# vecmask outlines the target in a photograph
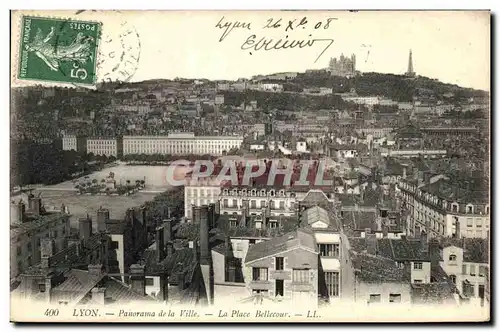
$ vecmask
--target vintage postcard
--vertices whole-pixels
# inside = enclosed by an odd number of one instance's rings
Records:
[[[11,11],[10,316],[13,322],[419,322],[486,322],[490,320],[490,11],[121,11],[83,10],[79,11]]]

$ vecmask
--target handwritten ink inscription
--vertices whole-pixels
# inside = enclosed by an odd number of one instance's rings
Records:
[[[252,27],[265,31],[271,29],[281,29],[287,34],[280,38],[272,38],[264,36],[259,36],[255,33],[248,35],[243,41],[240,47],[241,50],[247,50],[251,53],[253,51],[265,51],[310,48],[319,45],[323,46],[315,61],[315,64],[334,42],[334,39],[326,38],[318,38],[313,36],[314,33],[323,30],[328,30],[333,26],[332,22],[338,19],[332,17],[321,20],[309,21],[307,17],[303,17],[299,19],[294,19],[285,21],[281,18],[269,18],[262,26],[256,26],[253,22],[235,21],[229,21],[223,16],[215,26],[215,27],[223,31],[218,41],[223,42],[230,34],[234,30],[252,31]],[[301,39],[293,38],[294,30],[304,30],[306,29],[311,30],[307,37]]]

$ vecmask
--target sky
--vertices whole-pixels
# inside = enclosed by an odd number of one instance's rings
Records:
[[[307,69],[318,69],[327,67],[330,57],[355,54],[357,58],[357,70],[364,72],[374,72],[402,74],[407,70],[409,49],[413,54],[413,67],[417,74],[460,86],[490,90],[490,12],[445,12],[406,11],[392,12],[373,11],[351,12],[286,11],[180,12],[138,11],[112,12],[85,12],[75,16],[73,12],[51,12],[49,16],[91,20],[102,22],[103,38],[100,45],[100,56],[105,60],[98,73],[101,78],[119,63],[116,52],[124,54],[121,63],[131,81],[178,77],[234,80],[240,78],[248,78],[254,75],[282,72],[303,72]],[[294,40],[303,41],[300,47],[267,51],[254,47],[261,38],[272,39],[289,39],[288,46]],[[221,40],[226,24],[234,24],[240,21],[240,27],[232,30]],[[289,21],[298,24],[305,17],[307,23],[285,32]],[[271,19],[271,26],[281,18],[279,27],[263,28]],[[13,31],[19,28],[13,19]],[[333,18],[327,26],[327,18]],[[49,13],[37,12],[38,16]]]

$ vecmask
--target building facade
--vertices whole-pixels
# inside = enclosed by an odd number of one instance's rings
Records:
[[[489,202],[477,202],[456,201],[445,197],[437,193],[432,193],[412,182],[401,180],[397,186],[401,190],[402,198],[406,203],[409,210],[409,216],[407,222],[409,236],[418,235],[423,231],[432,237],[445,236],[449,237],[468,238],[486,238],[489,236],[490,220]]]
[[[92,153],[95,155],[101,155],[119,157],[121,156],[123,149],[123,141],[119,138],[106,138],[88,138],[86,143],[87,153]]]
[[[123,141],[123,151],[124,155],[133,154],[158,154],[181,155],[197,154],[200,155],[206,154],[215,155],[220,155],[234,148],[239,148],[243,141],[243,137],[239,136],[196,136],[192,133],[173,133],[166,136],[124,136]]]

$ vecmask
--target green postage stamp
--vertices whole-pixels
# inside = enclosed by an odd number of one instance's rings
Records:
[[[94,84],[96,80],[97,49],[101,30],[101,24],[97,22],[91,22],[50,18],[23,16],[22,21],[22,32],[20,50],[18,61],[19,66],[18,75],[19,79],[81,84]]]

